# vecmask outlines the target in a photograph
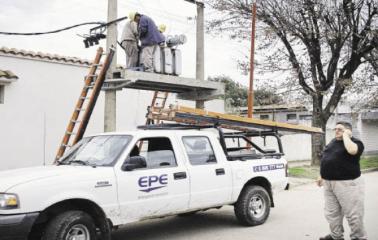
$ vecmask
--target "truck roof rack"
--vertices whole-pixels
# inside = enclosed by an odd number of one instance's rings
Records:
[[[181,106],[175,106],[171,105],[168,109],[164,109],[151,107],[147,115],[150,120],[156,120],[161,121],[161,120],[177,122],[178,123],[190,125],[203,125],[207,126],[212,125],[218,126],[222,128],[236,130],[240,131],[244,134],[248,133],[252,136],[266,131],[275,132],[280,131],[313,134],[322,134],[323,132],[321,128],[277,122],[273,121],[242,117],[234,115],[225,114]],[[192,127],[190,128],[194,129],[196,128]]]
[[[162,124],[141,125],[137,127],[138,129],[149,130],[176,130],[195,129],[201,129],[210,128],[214,128],[217,126],[211,125],[202,125],[184,124],[165,123],[160,123]]]
[[[196,130],[213,128],[217,128],[216,124],[199,125],[189,124],[183,124],[177,123],[179,124],[171,123],[161,123],[157,124],[143,125],[137,126],[138,129],[147,130],[191,130],[195,129]],[[243,136],[247,137],[260,136],[268,136],[273,134],[277,134],[279,135],[277,131],[275,130],[247,130],[249,131],[225,132],[222,134],[226,137],[230,137],[235,136],[233,137]]]

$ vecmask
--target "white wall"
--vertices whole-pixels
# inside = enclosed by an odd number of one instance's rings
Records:
[[[359,119],[357,126],[360,132],[359,135],[360,139],[363,141],[364,145],[365,148],[364,153],[368,155],[377,155],[378,153],[378,121],[376,120],[363,120]]]
[[[364,153],[365,155],[378,154],[378,120],[365,121],[367,120],[361,120],[359,113],[355,115],[348,114],[339,114],[337,117],[333,116],[328,120],[326,132],[326,145],[334,138],[335,133],[333,130],[337,121],[347,121],[352,123],[353,127],[353,136],[360,139],[364,144],[365,148]],[[311,160],[311,136],[306,134],[295,134],[291,135],[286,135],[282,137],[282,141],[286,159],[289,161],[307,160]],[[306,125],[311,125],[311,121],[299,121],[299,124]]]
[[[84,77],[88,71],[87,67],[20,58],[0,56],[0,65],[4,69],[9,69],[19,77],[18,81],[6,86],[4,104],[0,104],[0,170],[47,164],[52,163],[79,95],[84,83]],[[146,110],[152,99],[152,92],[128,89],[117,92],[117,131],[123,131],[133,129],[138,125],[144,124]],[[104,93],[102,91],[92,115],[86,134],[103,132]],[[210,110],[224,112],[223,100],[216,100],[206,104]],[[169,99],[169,103],[176,103],[175,96],[173,93]]]
[[[283,148],[285,155],[285,159],[288,161],[292,161],[307,160],[311,159],[311,135],[307,134],[292,134],[288,135],[284,135],[281,139]]]

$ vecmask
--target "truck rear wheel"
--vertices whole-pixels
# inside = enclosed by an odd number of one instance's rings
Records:
[[[59,215],[54,218],[48,223],[42,238],[44,240],[72,240],[76,239],[85,240],[96,240],[96,229],[95,225],[91,216],[86,213],[82,211],[68,211]]]
[[[234,207],[234,211],[237,218],[240,223],[247,226],[252,226],[259,225],[264,223],[268,217],[270,212],[270,198],[267,191],[263,187],[259,186],[247,186],[242,192],[239,197]]]

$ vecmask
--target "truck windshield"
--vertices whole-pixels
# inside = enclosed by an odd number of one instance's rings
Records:
[[[131,140],[131,136],[125,135],[115,135],[109,136],[103,135],[105,136],[99,136],[83,138],[81,141],[76,144],[63,156],[58,164],[65,165],[73,164],[78,165],[103,166],[112,166]]]

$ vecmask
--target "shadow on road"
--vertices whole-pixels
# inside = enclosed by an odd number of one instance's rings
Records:
[[[229,213],[231,211],[219,211],[215,210],[210,212],[198,213],[191,216],[181,217],[177,216],[145,221],[126,225],[113,233],[113,239],[116,240],[126,239],[131,240],[143,239],[147,240],[158,239],[175,239],[180,236],[181,238],[184,233],[187,236],[194,236],[200,231],[201,233],[206,235],[218,230],[228,228],[230,229],[235,228],[243,228],[237,221],[234,215]]]

